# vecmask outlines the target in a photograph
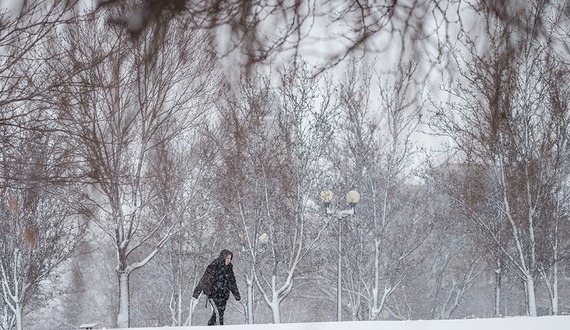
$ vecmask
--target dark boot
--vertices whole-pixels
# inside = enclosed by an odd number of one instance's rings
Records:
[[[209,320],[207,325],[210,326],[215,325],[216,323],[216,314],[214,311],[210,319]]]

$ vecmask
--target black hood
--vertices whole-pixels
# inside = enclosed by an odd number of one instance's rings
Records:
[[[226,260],[224,259],[229,255],[231,255],[231,259],[233,259],[233,253],[230,251],[226,249],[225,249],[221,251],[219,256],[218,259],[222,260]]]

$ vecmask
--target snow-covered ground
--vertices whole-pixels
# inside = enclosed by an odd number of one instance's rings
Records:
[[[223,330],[512,330],[570,330],[570,316],[546,316],[544,317],[513,317],[486,319],[437,320],[403,321],[377,321],[343,322],[302,323],[272,324],[232,325],[224,326]],[[132,328],[129,330],[156,330],[160,329],[165,330],[169,329],[182,330],[212,330],[212,327],[200,326],[194,327],[171,327],[149,328]]]

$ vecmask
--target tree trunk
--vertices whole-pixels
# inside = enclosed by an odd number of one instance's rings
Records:
[[[251,278],[247,275],[246,274],[246,279],[248,296],[247,299],[248,299],[247,306],[247,320],[248,324],[254,324],[253,306],[254,298],[254,279],[252,274]],[[252,268],[252,272],[254,271]]]
[[[372,291],[373,293],[373,304],[371,309],[370,320],[375,320],[379,314],[381,310],[379,307],[378,298],[380,282],[380,241],[379,237],[375,237],[375,249],[374,272],[374,286]]]
[[[338,265],[337,270],[338,274],[337,275],[337,320],[338,322],[342,321],[342,218],[338,218]]]
[[[270,307],[272,311],[273,320],[273,324],[280,324],[280,310],[279,303],[277,302],[273,302],[270,306]]]
[[[271,308],[273,317],[273,323],[276,324],[280,324],[280,307],[279,294],[276,290],[276,277],[274,274],[272,277],[272,281],[273,299],[270,305],[268,306]]]
[[[21,303],[17,302],[15,308],[16,327],[17,330],[21,330],[23,329],[22,320],[22,308]]]
[[[554,233],[553,242],[554,240],[553,253],[553,284],[551,301],[552,313],[554,315],[558,315],[559,310],[558,293],[558,263],[559,257],[558,252],[559,228],[559,217],[560,211],[558,210],[560,207],[560,198],[558,195],[557,202],[557,216],[555,220]]]
[[[526,275],[525,273],[525,286],[527,294],[528,310],[528,315],[532,317],[536,317],[537,315],[537,310],[535,292],[535,288],[533,275],[530,273],[528,271]]]
[[[553,267],[553,295],[551,300],[552,310],[552,314],[554,315],[558,315],[559,310],[558,295],[558,261],[555,261]]]
[[[500,259],[498,259],[497,262],[497,268],[495,271],[495,295],[494,312],[494,316],[498,316],[501,315],[500,307],[501,297],[501,289],[502,271],[502,267]]]
[[[122,272],[118,274],[119,284],[119,312],[117,318],[117,326],[120,328],[129,328],[130,324],[130,314],[129,307],[130,303],[129,290],[129,274],[126,272]]]

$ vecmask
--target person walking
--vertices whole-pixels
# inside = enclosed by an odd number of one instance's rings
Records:
[[[213,310],[213,314],[208,322],[208,326],[216,324],[216,320],[219,319],[219,324],[223,326],[225,308],[231,292],[237,302],[241,299],[239,291],[237,287],[232,264],[233,253],[225,249],[220,252],[219,256],[208,265],[204,274],[193,292],[193,298],[197,300],[202,292],[208,296],[208,300],[211,305]],[[198,302],[195,300],[194,305]]]

